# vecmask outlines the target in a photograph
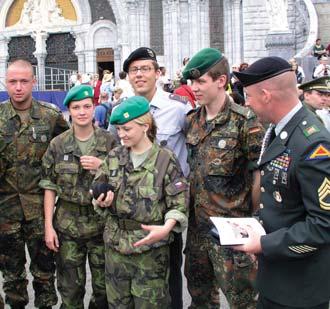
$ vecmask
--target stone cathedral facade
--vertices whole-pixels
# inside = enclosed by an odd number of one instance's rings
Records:
[[[45,67],[56,67],[91,73],[107,68],[118,74],[122,67],[122,63],[132,50],[141,46],[149,46],[156,51],[160,63],[167,67],[169,75],[173,77],[177,69],[181,68],[183,57],[192,55],[200,49],[206,47],[219,48],[228,58],[230,63],[246,61],[251,62],[263,56],[274,54],[288,58],[295,55],[300,56],[307,54],[318,34],[317,14],[312,0],[0,0],[0,79],[4,79],[7,62],[19,57],[28,58],[42,72]]]

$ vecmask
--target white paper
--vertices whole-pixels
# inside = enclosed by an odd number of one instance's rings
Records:
[[[248,233],[245,228],[245,226],[249,226],[258,233],[265,236],[266,232],[260,223],[256,219],[251,217],[247,218],[232,218],[214,217],[210,217],[211,220],[217,229],[219,234],[220,242],[221,245],[236,245],[243,244],[247,242],[249,237]]]

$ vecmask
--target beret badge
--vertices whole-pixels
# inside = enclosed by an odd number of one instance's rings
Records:
[[[190,70],[190,74],[192,78],[196,79],[200,77],[201,75],[200,71],[198,69],[194,68]]]
[[[147,48],[147,53],[148,53],[150,57],[155,58],[155,56],[154,52],[150,49]]]
[[[127,112],[123,114],[124,118],[126,118],[126,119],[130,117],[128,116],[130,116],[128,112]]]

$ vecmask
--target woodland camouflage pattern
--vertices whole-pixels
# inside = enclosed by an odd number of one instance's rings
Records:
[[[28,304],[27,284],[25,268],[25,242],[28,247],[31,259],[31,271],[34,277],[35,303],[36,307],[53,305],[57,303],[57,298],[54,286],[54,278],[53,274],[55,269],[52,253],[46,247],[44,241],[43,206],[43,190],[37,186],[41,176],[41,159],[51,139],[68,128],[68,126],[61,113],[54,105],[33,100],[28,123],[21,123],[20,117],[16,112],[10,101],[0,104],[0,241],[1,245],[0,250],[1,261],[0,266],[4,276],[4,290],[6,294],[6,302],[12,305],[24,305]]]
[[[149,232],[142,230],[139,224],[162,225],[168,219],[175,219],[178,223],[175,228],[180,233],[187,224],[186,212],[188,203],[188,185],[183,175],[178,162],[170,151],[154,143],[145,161],[139,166],[134,168],[127,148],[121,146],[113,150],[101,166],[96,177],[95,182],[108,182],[115,187],[115,198],[110,208],[106,209],[107,221],[104,233],[104,239],[106,247],[106,283],[109,308],[127,308],[126,304],[132,302],[132,296],[136,308],[166,308],[169,303],[168,289],[169,255],[169,244],[171,236],[152,245],[146,245],[134,248],[133,244],[146,236]],[[168,159],[166,163],[158,159],[164,151]],[[162,176],[159,167],[159,165],[167,168]],[[123,226],[119,223],[124,221],[131,224]],[[117,286],[118,282],[122,283]]]
[[[208,232],[213,225],[209,219],[211,216],[234,217],[246,217],[252,215],[251,194],[253,168],[255,169],[261,146],[264,130],[254,114],[247,108],[237,105],[227,96],[223,110],[211,121],[207,121],[205,107],[201,107],[188,115],[189,126],[187,135],[188,153],[188,159],[191,169],[190,180],[191,186],[190,214],[186,250],[185,274],[187,278],[189,292],[192,297],[192,303],[190,308],[220,308],[218,291],[219,285],[223,289],[231,308],[254,308],[256,303],[254,298],[256,294],[253,289],[256,270],[256,263],[247,255],[223,248],[212,242]]]
[[[62,298],[62,308],[83,308],[83,300],[85,292],[87,254],[92,276],[93,295],[88,308],[107,308],[104,275],[104,245],[102,237],[105,220],[94,211],[91,202],[92,196],[88,193],[95,175],[90,171],[82,168],[80,163],[81,151],[75,140],[73,129],[70,129],[52,140],[50,145],[43,158],[43,178],[39,184],[42,188],[56,191],[59,198],[56,209],[54,221],[54,227],[59,234],[60,248],[57,258],[57,274],[58,288]],[[88,154],[104,160],[108,153],[115,145],[115,138],[108,132],[96,127],[94,133],[95,139]]]

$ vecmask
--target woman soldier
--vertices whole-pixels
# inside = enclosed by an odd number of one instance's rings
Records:
[[[144,97],[134,96],[121,103],[113,112],[110,119],[111,124],[115,124],[122,145],[111,151],[98,170],[93,187],[107,183],[114,188],[98,195],[94,193],[97,200],[93,201],[97,209],[107,214],[107,220],[104,235],[106,250],[106,287],[109,308],[149,308],[168,308],[169,304],[168,282],[169,268],[169,243],[171,239],[171,229],[180,232],[187,226],[186,212],[188,200],[188,186],[177,161],[172,152],[157,145],[155,141],[156,131],[155,123],[149,111],[149,103]]]
[[[91,205],[91,198],[89,191],[96,170],[110,150],[115,146],[115,138],[109,133],[92,125],[94,108],[92,87],[85,85],[81,85],[72,88],[68,93],[63,104],[68,107],[72,120],[72,128],[52,140],[43,158],[43,177],[39,185],[45,189],[44,198],[45,224],[45,239],[47,247],[57,253],[56,263],[57,267],[57,283],[62,302],[61,308],[84,308],[84,302],[86,275],[86,261],[88,256],[89,265],[91,270],[93,294],[88,308],[107,308],[104,273],[104,245],[102,237],[105,221],[96,213]],[[56,200],[56,194],[58,198],[53,225],[53,216]]]

